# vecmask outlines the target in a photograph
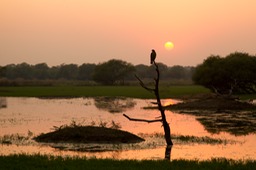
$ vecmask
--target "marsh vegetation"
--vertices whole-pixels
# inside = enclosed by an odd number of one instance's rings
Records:
[[[140,161],[136,160],[124,160],[102,159],[93,159],[73,157],[68,157],[64,158],[59,156],[58,157],[42,155],[36,155],[31,156],[27,155],[18,155],[4,156],[0,156],[0,168],[3,169],[57,169],[55,170],[62,169],[109,169],[107,170],[116,169],[122,169],[124,170],[129,169],[138,170],[136,169],[146,170],[144,169],[151,170],[159,169],[164,170],[171,169],[194,170],[199,170],[203,169],[212,170],[218,169],[233,170],[240,169],[238,170],[247,169],[254,169],[256,165],[256,162],[252,160],[242,161],[238,161],[221,158],[202,161],[194,160],[183,160],[185,159],[178,160],[174,160],[170,162],[162,160],[144,160]]]

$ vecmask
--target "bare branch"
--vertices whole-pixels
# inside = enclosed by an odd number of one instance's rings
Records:
[[[162,119],[149,120],[143,119],[131,118],[125,114],[122,115],[131,121],[138,121],[150,123],[157,122],[162,122]]]
[[[147,87],[140,78],[136,75],[135,76],[138,80],[139,81],[141,86],[145,89],[151,92],[154,92],[155,90],[155,89]]]
[[[158,105],[158,102],[151,102],[151,104]]]

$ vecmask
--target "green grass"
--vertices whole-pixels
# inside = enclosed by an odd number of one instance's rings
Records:
[[[200,169],[209,170],[214,169],[219,170],[223,169],[228,170],[241,169],[255,169],[256,165],[256,161],[239,161],[223,159],[214,159],[205,161],[189,160],[174,160],[170,161],[160,160],[145,160],[141,161],[135,160],[124,160],[102,159],[96,159],[74,158],[67,157],[69,158],[37,155],[28,156],[30,155],[13,155],[9,156],[0,156],[0,169],[57,169],[88,169],[92,170],[101,169],[112,169],[116,170],[120,169],[125,170],[135,170],[139,169],[146,170],[153,170],[157,169],[161,170],[170,169],[195,170],[202,170]]]
[[[154,98],[154,95],[146,90],[139,86],[40,86],[26,86],[22,87],[0,87],[0,96],[13,97],[86,97],[109,96],[119,96],[146,99]],[[192,85],[187,85],[185,86],[166,86],[160,87],[160,94],[162,98],[178,98],[184,95],[189,95],[201,93],[207,93],[210,91],[202,86]]]
[[[239,95],[239,98],[243,100],[254,99],[256,99],[256,94],[241,94],[243,95]]]

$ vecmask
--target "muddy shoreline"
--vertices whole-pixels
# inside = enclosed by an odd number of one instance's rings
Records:
[[[172,105],[167,106],[166,109],[173,110],[171,109],[178,110],[209,110],[219,112],[225,110],[235,111],[250,110],[256,110],[256,105],[246,101],[240,101],[238,97],[234,96],[222,96],[214,94],[202,94],[204,95],[185,96],[181,99],[185,102],[183,102]]]

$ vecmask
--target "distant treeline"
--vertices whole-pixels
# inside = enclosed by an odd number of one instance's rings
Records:
[[[10,80],[12,81],[17,80],[68,80],[91,81],[100,82],[98,83],[104,84],[104,81],[99,81],[100,77],[111,79],[118,73],[123,73],[118,75],[118,77],[111,83],[107,82],[106,84],[116,84],[122,82],[135,80],[135,74],[142,79],[150,79],[154,78],[155,72],[154,67],[141,64],[137,65],[133,65],[124,61],[112,59],[104,63],[96,64],[85,63],[81,65],[73,64],[63,64],[56,66],[49,67],[46,63],[42,63],[34,65],[31,65],[27,63],[15,64],[11,64],[3,66],[0,66],[0,77],[1,81],[0,84],[4,85],[3,82]],[[172,66],[170,67],[162,63],[158,63],[161,74],[161,80],[186,80],[191,81],[193,72],[195,68],[188,66],[186,67],[178,65]],[[109,78],[106,72],[110,74]],[[130,68],[125,70],[124,68]]]

